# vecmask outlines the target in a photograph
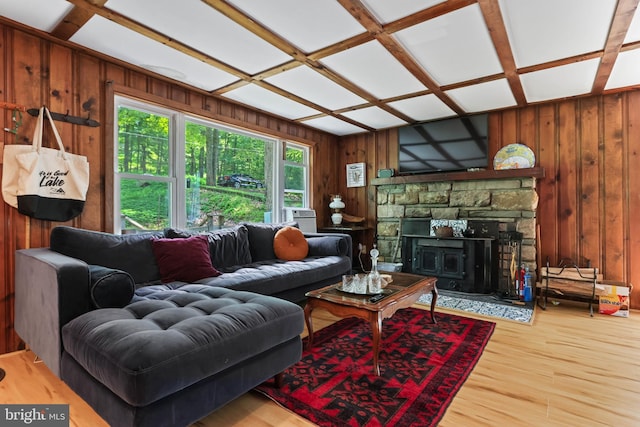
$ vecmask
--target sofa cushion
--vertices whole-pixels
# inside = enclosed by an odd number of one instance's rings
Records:
[[[338,283],[342,274],[348,274],[351,270],[351,260],[343,256],[324,256],[320,257],[308,257],[299,261],[270,260],[224,269],[223,274],[217,277],[200,280],[198,283],[214,286],[259,293],[269,295],[275,295],[295,288],[299,288],[316,283],[326,283],[327,279]],[[149,287],[137,288],[134,300],[145,293]],[[185,284],[175,282],[166,286],[177,288]]]
[[[162,239],[156,238],[152,239],[152,248],[160,271],[162,283],[176,281],[193,282],[208,277],[215,277],[221,274],[218,270],[213,267],[209,251],[209,245],[206,236],[199,235],[181,239]]]
[[[170,395],[230,367],[241,363],[274,347],[299,337],[304,325],[302,309],[298,305],[273,297],[201,285],[187,285],[179,290],[161,290],[146,300],[133,303],[122,309],[100,309],[81,315],[64,326],[62,333],[65,351],[92,376],[129,404],[135,406],[144,406]]]
[[[90,294],[93,305],[97,308],[122,308],[130,302],[134,294],[135,288],[135,284],[131,275],[124,271],[97,265],[89,265],[90,279]]]
[[[126,271],[131,275],[136,283],[145,283],[157,281],[160,276],[151,245],[151,237],[162,237],[162,232],[118,235],[81,229],[65,226],[58,226],[52,230],[50,240],[50,248],[59,253],[82,260],[88,264],[99,265]]]
[[[304,259],[307,255],[309,249],[307,241],[302,231],[297,228],[289,226],[286,226],[275,233],[273,245],[275,254],[278,259],[280,259],[292,261]]]
[[[308,256],[329,256],[334,255],[347,256],[351,257],[350,250],[350,246],[347,240],[339,236],[318,236],[316,237],[307,237],[307,242],[309,249]]]
[[[248,231],[246,227],[242,225],[238,225],[233,227],[199,233],[171,228],[165,230],[165,236],[169,238],[184,238],[199,234],[207,237],[209,244],[209,249],[211,257],[212,265],[218,268],[222,268],[251,263],[251,255],[249,245]]]
[[[249,243],[252,262],[257,262],[276,259],[276,256],[273,247],[273,242],[276,232],[286,226],[298,227],[297,222],[289,222],[287,223],[268,224],[264,223],[242,223],[247,228],[248,232]]]

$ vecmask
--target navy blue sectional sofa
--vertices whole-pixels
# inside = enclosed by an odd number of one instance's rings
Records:
[[[279,375],[301,357],[301,334],[304,324],[302,308],[297,304],[309,290],[340,281],[342,275],[351,271],[351,237],[343,234],[305,234],[310,253],[300,261],[285,261],[276,258],[273,248],[274,235],[284,224],[242,224],[232,228],[205,233],[212,265],[221,274],[190,282],[176,280],[163,283],[151,239],[187,239],[194,236],[187,232],[171,229],[156,233],[117,235],[66,227],[52,229],[49,248],[19,250],[16,254],[15,330],[48,367],[86,401],[111,425],[132,426],[189,425],[268,379]]]

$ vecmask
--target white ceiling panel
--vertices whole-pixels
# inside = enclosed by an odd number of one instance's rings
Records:
[[[419,81],[404,67],[377,41],[372,41],[325,58],[321,62],[359,86],[379,99],[387,98],[425,90],[425,86]]]
[[[237,80],[233,75],[229,74],[196,59],[116,24],[111,21],[98,16],[94,17],[69,39],[73,42],[121,60],[150,70],[174,79],[180,77],[181,81],[204,90],[213,90],[231,83]]]
[[[358,96],[334,82],[305,66],[300,66],[266,79],[266,81],[273,84],[278,87],[312,102],[318,105],[334,110],[366,103],[365,99]]]
[[[389,105],[399,111],[417,121],[424,121],[437,119],[456,115],[456,113],[437,97],[433,94],[429,94],[427,95],[419,96],[398,101],[390,102]]]
[[[49,32],[55,28],[62,19],[73,7],[73,5],[64,0],[2,0],[0,3],[0,15],[10,19],[40,30]]]
[[[366,129],[361,128],[344,121],[331,116],[322,117],[313,119],[302,122],[304,124],[339,136],[366,132]]]
[[[515,106],[516,102],[506,79],[502,79],[483,83],[454,89],[445,92],[449,96],[468,113],[478,112]]]
[[[475,4],[411,27],[395,33],[396,37],[437,82],[442,85],[450,84],[503,72],[479,7]]]
[[[405,125],[408,123],[382,109],[374,106],[346,112],[342,113],[342,115],[363,124],[373,128],[380,129]]]
[[[640,85],[640,50],[633,50],[631,51],[621,52],[618,56],[608,81],[606,85],[605,89],[610,89],[636,85]]]
[[[291,60],[291,57],[224,16],[200,0],[182,0],[178,2],[174,0],[109,0],[106,6],[126,16],[155,29],[161,33],[192,47],[201,52],[216,58],[249,74],[254,74]],[[164,13],[148,13],[153,10]]]
[[[223,94],[226,97],[247,105],[251,105],[262,110],[291,119],[295,119],[309,116],[319,114],[320,112],[254,84],[249,84]]]
[[[615,0],[499,0],[503,17],[517,66],[524,67],[604,49],[604,47],[617,1]]]
[[[524,74],[520,78],[526,97],[529,102],[537,102],[551,99],[569,97],[589,93],[594,81],[600,60],[596,58],[591,60],[584,61]]]
[[[364,32],[365,30],[339,3],[333,0],[271,0],[267,1],[245,0],[231,0],[229,1],[267,27],[292,43],[303,51],[309,53]]]
[[[634,17],[628,30],[624,40],[624,44],[634,42],[640,40],[640,8],[637,8],[635,12]]]
[[[381,23],[385,24],[410,15],[414,13],[431,7],[437,4],[445,2],[445,0],[367,0],[361,0],[370,11]]]

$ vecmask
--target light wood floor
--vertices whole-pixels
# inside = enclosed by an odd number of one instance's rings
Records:
[[[584,304],[573,305],[563,301],[560,306],[549,307],[547,311],[537,309],[532,326],[496,319],[497,327],[478,364],[448,409],[440,426],[640,426],[640,344],[640,311],[632,311],[630,319],[598,315],[590,319]],[[102,426],[106,425],[92,410],[42,364],[33,364],[33,352],[19,352],[0,356],[0,367],[7,371],[6,377],[0,384],[0,403],[70,403],[71,426]],[[196,424],[200,426],[308,426],[312,424],[257,394],[248,393]],[[334,321],[334,317],[319,309],[314,314],[314,325],[317,329]]]

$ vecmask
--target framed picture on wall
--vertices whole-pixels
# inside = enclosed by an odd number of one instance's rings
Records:
[[[347,187],[362,187],[366,185],[366,178],[365,171],[366,173],[365,163],[355,163],[351,164],[346,164],[346,173]]]

